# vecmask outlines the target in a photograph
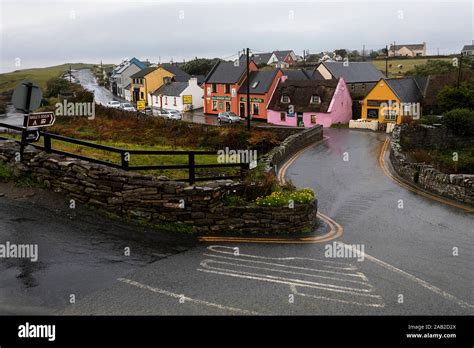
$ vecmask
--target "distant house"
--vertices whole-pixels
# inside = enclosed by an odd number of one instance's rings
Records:
[[[277,68],[287,68],[296,63],[297,58],[295,54],[292,50],[286,50],[280,51],[276,50],[278,51],[273,51],[271,56],[267,64],[273,66]]]
[[[367,94],[375,85],[380,79],[385,77],[383,73],[379,70],[370,62],[337,62],[328,61],[319,63],[315,72],[324,79],[338,79],[343,78],[348,87],[353,103],[353,119],[359,119],[361,116],[361,102]]]
[[[338,123],[348,123],[352,115],[352,101],[346,85],[343,79],[335,80],[292,80],[288,79],[284,76],[278,85],[268,105],[268,122],[277,125],[311,127],[318,124],[324,127],[329,127],[333,124]]]
[[[163,64],[157,67],[150,66],[143,69],[131,76],[132,82],[130,89],[131,101],[136,104],[139,101],[145,101],[147,105],[150,105],[149,97],[151,93],[161,87],[163,84],[175,81],[180,82],[188,82],[191,76],[174,65],[167,63],[168,64]]]
[[[462,50],[461,53],[464,55],[474,55],[474,45],[465,45]]]
[[[406,78],[401,78],[389,79],[381,78],[369,92],[362,102],[362,119],[379,121],[381,123],[394,123],[398,124],[402,123],[405,116],[416,118],[420,117],[421,113],[421,103],[423,99],[423,89],[427,79],[417,79],[410,77]]]
[[[146,64],[135,58],[130,59],[126,59],[113,70],[111,77],[111,90],[113,94],[125,99],[125,89],[132,81],[130,76],[145,68]]]
[[[285,77],[286,75],[289,80],[306,80],[313,79],[314,70],[313,72],[313,70],[300,68],[301,69],[282,69],[282,72]]]
[[[203,89],[198,84],[198,78],[190,78],[187,82],[175,81],[166,83],[152,93],[149,97],[150,103],[153,108],[162,108],[180,111],[186,111],[201,108],[203,107]]]
[[[268,65],[271,57],[272,57],[273,53],[262,53],[258,54],[253,54],[250,59],[254,61],[256,65]]]
[[[420,44],[415,44],[395,45],[391,45],[388,52],[389,57],[391,57],[402,56],[407,57],[426,56],[426,43],[424,42]]]

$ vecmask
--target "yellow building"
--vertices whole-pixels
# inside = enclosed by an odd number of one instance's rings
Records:
[[[133,103],[144,100],[148,106],[149,104],[149,95],[153,92],[161,87],[165,83],[173,81],[188,81],[191,76],[172,64],[163,64],[158,67],[148,67],[141,70],[131,76],[132,82],[130,88],[131,95]]]
[[[420,118],[421,114],[421,102],[423,98],[423,92],[426,81],[425,79],[405,78],[399,79],[380,79],[374,87],[369,92],[362,102],[362,119],[369,120],[375,120],[384,123],[395,123],[399,124],[403,122],[404,117],[408,117],[414,119]]]

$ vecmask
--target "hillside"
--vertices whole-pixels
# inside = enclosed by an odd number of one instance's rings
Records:
[[[33,80],[38,83],[43,90],[46,88],[46,82],[50,79],[58,76],[69,69],[70,66],[73,69],[91,68],[95,65],[92,64],[76,63],[68,63],[60,65],[43,68],[36,68],[20,70],[15,71],[10,73],[0,74],[0,93],[13,89],[16,85],[25,79],[29,79]]]

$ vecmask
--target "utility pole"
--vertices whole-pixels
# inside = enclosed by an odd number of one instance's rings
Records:
[[[246,59],[247,69],[246,73],[247,81],[247,88],[246,92],[247,96],[247,126],[249,133],[251,129],[251,123],[250,98],[250,72],[249,65],[250,61],[249,54],[249,48],[247,48],[246,51]]]
[[[69,66],[69,75],[70,83],[72,83],[72,77],[71,66]]]
[[[307,66],[306,65],[306,51],[304,48],[303,53],[303,67]]]
[[[461,52],[458,66],[458,70],[457,85],[457,89],[459,89],[460,85],[462,70],[462,59],[463,55]]]
[[[363,45],[362,54],[362,60],[365,61],[365,44]]]
[[[388,74],[388,45],[386,45],[386,53],[385,51],[386,55],[385,62],[386,63],[385,66],[385,74],[387,78],[389,77]]]

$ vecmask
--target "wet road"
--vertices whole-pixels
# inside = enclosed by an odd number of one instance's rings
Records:
[[[75,304],[69,303],[73,294],[77,302],[91,293],[113,285],[118,278],[158,260],[185,250],[194,243],[189,238],[172,236],[139,226],[120,223],[108,219],[90,210],[78,207],[72,211],[63,197],[55,193],[33,189],[16,189],[6,184],[0,184],[0,193],[6,193],[0,200],[0,245],[15,244],[38,245],[37,261],[33,262],[26,258],[0,258],[0,315],[11,314],[49,314]]]
[[[122,102],[126,101],[112,94],[112,92],[105,88],[101,86],[99,86],[95,77],[90,69],[80,69],[73,75],[78,79],[80,83],[85,89],[94,93],[94,99],[96,103],[104,105],[108,102],[112,100],[116,100]]]
[[[474,269],[473,216],[456,209],[417,195],[401,187],[385,176],[377,161],[378,152],[385,138],[385,134],[350,130],[327,129],[327,142],[307,150],[290,167],[286,175],[299,187],[313,187],[317,192],[320,210],[334,219],[344,227],[344,235],[336,241],[364,248],[365,258],[361,259],[360,255],[338,254],[328,255],[324,252],[332,243],[297,245],[234,244],[228,243],[203,244],[184,253],[153,263],[117,280],[113,286],[92,294],[72,307],[68,307],[60,313],[75,314],[340,314],[398,314],[429,315],[473,314],[474,295],[472,289]],[[453,247],[458,248],[458,256],[453,255]]]

